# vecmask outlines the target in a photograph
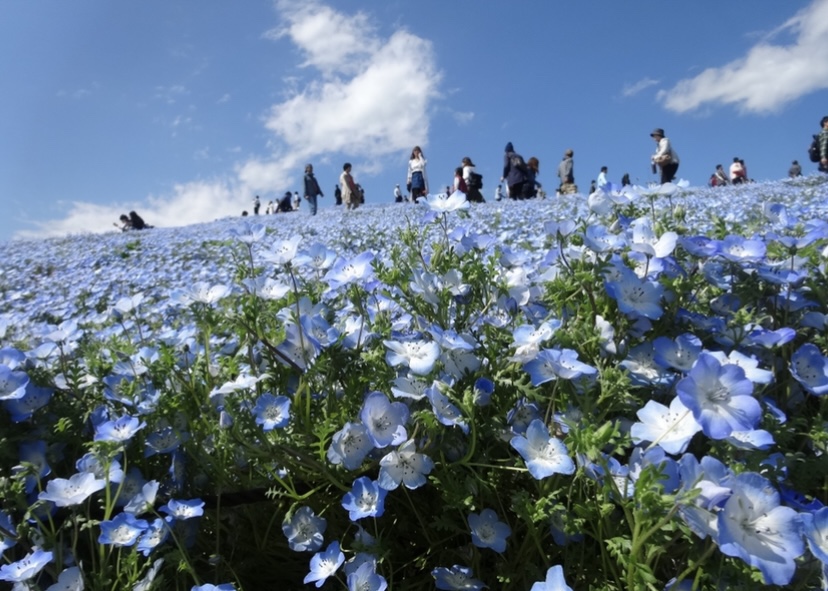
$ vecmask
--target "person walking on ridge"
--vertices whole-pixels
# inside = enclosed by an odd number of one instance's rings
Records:
[[[573,194],[577,193],[577,186],[575,185],[574,172],[574,165],[573,161],[574,151],[568,148],[565,152],[564,157],[558,167],[557,176],[559,177],[560,181],[559,193],[562,195]]]
[[[415,146],[412,151],[409,161],[408,166],[407,182],[410,187],[410,193],[413,201],[416,203],[419,198],[428,194],[428,183],[426,173],[426,160],[419,146]]]
[[[657,151],[651,156],[651,161],[654,167],[659,167],[661,172],[660,177],[661,185],[673,181],[677,172],[679,165],[679,158],[677,153],[672,147],[670,140],[665,135],[663,128],[657,128],[652,131],[650,135],[655,141],[657,145]]]
[[[304,185],[304,198],[309,201],[311,215],[314,216],[317,214],[317,196],[322,197],[324,196],[318,183],[313,174],[313,167],[311,164],[307,164],[305,168]]]
[[[503,173],[501,178],[501,182],[505,181],[508,189],[508,196],[514,200],[523,198],[523,185],[526,179],[526,164],[522,156],[516,153],[512,143],[508,142],[505,148]]]
[[[818,168],[819,172],[828,173],[828,116],[826,116],[821,119],[821,131],[818,137],[818,141],[820,152],[820,162]]]

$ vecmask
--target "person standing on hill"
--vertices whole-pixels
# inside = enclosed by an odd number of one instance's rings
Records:
[[[657,144],[657,149],[650,159],[653,165],[659,167],[661,172],[660,179],[661,185],[673,181],[677,172],[679,165],[679,158],[677,153],[672,147],[670,140],[665,135],[663,128],[655,128],[650,135]]]
[[[820,150],[820,161],[818,169],[821,172],[828,173],[828,116],[826,116],[821,119],[821,131],[818,137],[818,142]]]
[[[746,172],[741,160],[737,157],[734,157],[729,169],[730,181],[733,185],[745,183],[746,179]]]
[[[410,187],[410,191],[413,201],[416,203],[419,198],[428,194],[428,185],[426,173],[426,160],[419,146],[415,146],[410,157],[408,165],[407,182]]]
[[[723,165],[718,164],[715,171],[714,176],[716,182],[716,186],[724,186],[729,184],[728,174],[724,172]]]
[[[608,189],[609,182],[607,176],[608,170],[608,166],[602,166],[599,173],[596,183],[597,188],[602,189]]]
[[[260,197],[256,194],[253,205],[254,215],[259,215],[260,207],[261,206]]]
[[[342,200],[345,205],[347,210],[356,209],[360,203],[360,193],[356,184],[351,174],[352,167],[350,163],[345,163],[343,166],[343,171],[340,176],[339,183],[342,193]]]
[[[311,164],[307,164],[305,168],[304,185],[304,198],[309,201],[310,211],[312,216],[317,214],[317,196],[324,196],[313,173],[313,167]]]
[[[462,176],[467,188],[466,192],[468,201],[476,203],[481,203],[486,202],[481,192],[482,186],[482,176],[475,171],[475,166],[470,157],[464,157],[461,162],[462,168]]]
[[[537,176],[539,173],[539,160],[535,157],[530,157],[526,165],[526,171],[525,180],[523,186],[523,199],[535,198],[537,195],[537,190],[541,185],[537,180]]]
[[[788,172],[788,176],[791,178],[795,178],[801,176],[802,176],[802,172],[801,167],[797,160],[793,160]]]
[[[557,175],[560,180],[559,194],[564,195],[577,193],[577,186],[575,185],[574,172],[574,165],[573,161],[574,151],[568,148],[565,152],[564,157],[558,167]]]
[[[501,182],[506,182],[508,189],[508,194],[511,199],[521,199],[523,195],[523,187],[526,177],[527,169],[526,164],[522,156],[516,153],[512,143],[509,141],[505,147],[504,164],[503,173],[501,178]]]

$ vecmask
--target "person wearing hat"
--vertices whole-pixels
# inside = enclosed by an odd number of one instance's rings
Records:
[[[679,157],[672,147],[669,139],[665,135],[664,130],[660,128],[656,128],[650,135],[657,143],[657,149],[651,158],[652,163],[660,168],[662,184],[670,182],[674,179],[679,166]]]
[[[309,203],[311,216],[317,215],[317,197],[324,197],[324,195],[313,173],[313,168],[312,164],[307,164],[305,168],[304,183],[304,197]]]
[[[574,165],[573,161],[574,151],[571,149],[567,149],[563,159],[559,165],[557,175],[560,180],[560,186],[558,192],[562,195],[577,193],[577,186],[575,185],[574,174]]]

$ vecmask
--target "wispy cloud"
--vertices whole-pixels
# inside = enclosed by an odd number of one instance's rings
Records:
[[[745,56],[720,67],[708,68],[695,77],[683,80],[670,89],[659,92],[658,97],[667,109],[680,113],[694,110],[704,105],[735,105],[741,112],[764,113],[776,111],[802,96],[828,87],[828,0],[814,0],[810,5],[800,11],[769,35],[750,48]],[[775,38],[789,34],[794,41],[787,44],[775,43]]]
[[[621,91],[623,97],[631,97],[636,95],[650,87],[657,85],[660,81],[650,78],[644,78],[632,83],[625,84]]]
[[[384,38],[365,13],[348,14],[313,0],[281,0],[275,4],[284,24],[266,33],[268,39],[290,39],[302,56],[301,66],[309,71],[312,79],[292,86],[282,101],[272,105],[263,116],[269,152],[237,163],[233,171],[217,179],[176,185],[171,194],[149,197],[142,202],[104,206],[80,202],[72,203],[63,219],[39,224],[34,231],[18,232],[19,238],[112,230],[112,223],[122,213],[135,208],[149,223],[159,226],[203,222],[230,215],[239,215],[253,194],[290,184],[300,173],[307,160],[324,161],[339,153],[347,153],[352,161],[360,160],[361,172],[381,171],[386,159],[417,144],[426,145],[433,102],[438,99],[441,79],[431,41],[401,29]],[[172,105],[190,93],[184,85],[156,88],[155,98]],[[185,116],[174,120],[173,130],[193,123]],[[196,157],[210,154],[200,151]]]

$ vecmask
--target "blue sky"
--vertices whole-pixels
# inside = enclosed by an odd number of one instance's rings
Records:
[[[470,156],[484,177],[484,195],[490,200],[502,168],[503,147],[510,140],[524,157],[536,156],[542,162],[540,180],[549,190],[557,186],[556,166],[566,148],[574,149],[576,181],[583,191],[604,164],[615,182],[626,172],[641,185],[654,180],[649,167],[652,128],[664,127],[682,160],[678,175],[695,185],[705,183],[716,164],[743,157],[753,179],[781,178],[794,158],[811,172],[805,151],[821,117],[828,112],[828,0],[803,1],[753,0],[679,2],[595,0],[587,2],[435,0],[369,2],[154,0],[135,2],[42,0],[6,3],[0,26],[3,84],[0,94],[0,240],[110,230],[119,213],[136,208],[151,225],[174,226],[240,214],[258,193],[264,200],[299,189],[304,163],[312,162],[326,196],[320,206],[329,208],[342,163],[349,160],[369,203],[389,203],[395,183],[405,184],[406,161],[414,144],[424,147],[432,189],[449,183],[462,156]]]

